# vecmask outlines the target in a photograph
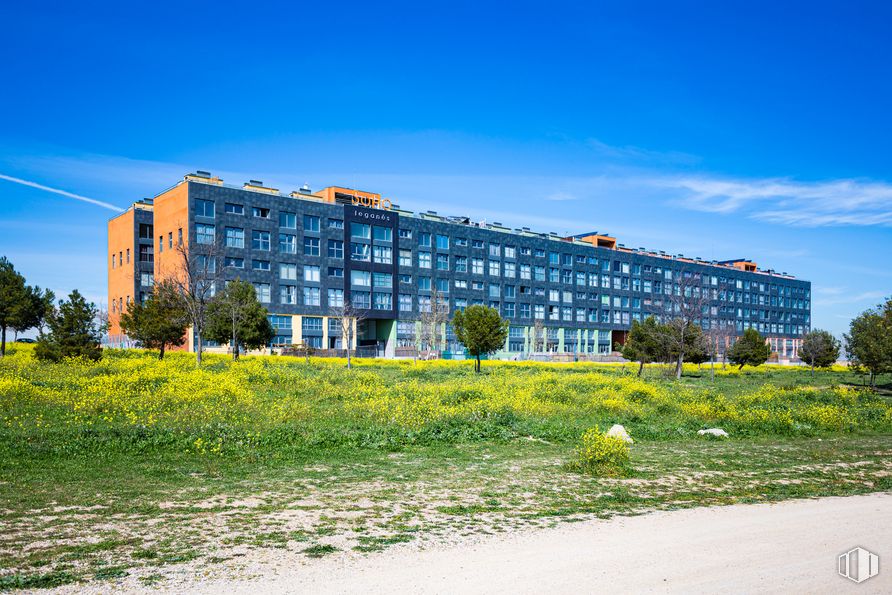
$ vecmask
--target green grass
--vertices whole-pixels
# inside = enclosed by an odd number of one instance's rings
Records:
[[[666,378],[661,367],[651,366],[642,382],[633,376],[634,366],[485,364],[480,376],[463,363],[360,362],[351,372],[336,362],[249,357],[236,365],[213,355],[204,369],[196,370],[188,354],[175,354],[162,365],[142,352],[111,352],[101,363],[40,364],[18,345],[0,367],[0,589],[42,588],[80,581],[118,580],[146,586],[162,583],[172,567],[205,573],[269,548],[317,558],[342,552],[373,553],[397,544],[425,544],[464,533],[491,534],[517,528],[695,506],[856,494],[892,490],[892,410],[887,393],[860,391],[861,378],[844,370],[809,372],[786,367],[720,372],[713,383],[708,370],[689,367],[680,382]],[[622,422],[634,437],[627,472],[612,478],[568,471],[583,431],[596,425],[604,429]],[[718,425],[732,434],[726,441],[697,438],[696,429]]]

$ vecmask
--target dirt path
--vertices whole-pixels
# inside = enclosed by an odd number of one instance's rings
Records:
[[[892,592],[892,493],[853,497],[787,502],[771,505],[743,505],[674,511],[582,523],[488,539],[473,544],[421,551],[404,548],[364,557],[343,557],[321,560],[311,564],[298,563],[279,574],[250,581],[216,581],[188,587],[201,592],[276,593],[572,593],[601,591],[622,592],[850,592],[857,593]],[[881,574],[859,585],[836,575],[837,554],[859,545],[879,555]]]

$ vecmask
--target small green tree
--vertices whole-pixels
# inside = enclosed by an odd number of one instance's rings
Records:
[[[823,330],[815,329],[808,333],[803,337],[801,345],[798,352],[801,360],[810,366],[812,375],[814,375],[815,368],[829,367],[836,361],[839,356],[840,348],[840,343],[830,332]]]
[[[877,376],[884,373],[892,372],[892,300],[888,300],[882,308],[876,308],[867,310],[851,321],[849,333],[845,334],[846,351],[851,367],[857,370],[864,369],[869,373],[871,387],[875,386]]]
[[[121,315],[120,324],[126,334],[146,348],[159,350],[159,359],[163,359],[167,346],[183,343],[188,325],[188,314],[173,283],[164,279],[156,284],[151,294],[144,304],[138,302],[130,305],[126,312]]]
[[[738,365],[740,370],[745,365],[758,366],[766,362],[771,353],[770,347],[765,341],[761,334],[756,330],[751,328],[745,330],[742,336],[738,338],[728,351],[728,358],[733,364]]]
[[[27,286],[24,277],[16,271],[11,262],[5,257],[0,257],[0,357],[5,356],[7,331],[11,329],[18,333],[33,328],[38,328],[42,326],[52,309],[55,297],[52,291],[42,290],[38,287]]]
[[[100,360],[102,353],[100,343],[101,333],[97,326],[98,311],[94,304],[86,301],[79,291],[73,290],[67,301],[62,300],[57,309],[47,318],[48,333],[41,335],[35,349],[35,356],[40,359],[57,362],[66,357],[82,357],[93,360]]]
[[[683,368],[683,362],[688,361],[688,354],[702,348],[702,330],[698,323],[687,321],[681,317],[676,317],[664,324],[658,325],[658,343],[663,357],[670,361],[675,360],[675,377],[680,379]]]
[[[473,305],[466,308],[464,312],[457,310],[454,315],[452,325],[454,331],[457,338],[472,356],[476,357],[475,372],[480,372],[481,366],[480,359],[481,355],[492,353],[503,347],[508,335],[509,322],[502,319],[498,311],[492,308],[481,305]]]
[[[214,297],[208,305],[207,312],[207,327],[206,336],[212,340],[222,343],[230,342],[233,360],[238,360],[241,346],[247,349],[263,347],[269,343],[276,334],[268,319],[268,312],[257,300],[253,284],[237,279],[228,282],[224,290]]]
[[[685,362],[696,364],[699,366],[711,359],[713,350],[710,340],[705,334],[701,332],[696,340],[685,354]]]
[[[642,375],[645,364],[657,360],[661,354],[661,348],[659,336],[660,332],[659,326],[654,317],[650,316],[642,322],[634,320],[624,345],[621,350],[622,356],[626,359],[639,362],[638,377]]]

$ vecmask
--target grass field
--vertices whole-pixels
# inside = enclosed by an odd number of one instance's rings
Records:
[[[892,405],[887,394],[860,389],[863,379],[841,368],[812,375],[802,369],[775,367],[717,370],[714,384],[707,369],[687,368],[681,381],[667,380],[657,366],[639,380],[632,365],[485,363],[483,374],[475,375],[469,362],[362,361],[349,372],[341,361],[255,357],[234,364],[215,355],[199,370],[189,354],[173,353],[159,363],[151,353],[111,351],[99,362],[36,363],[29,347],[16,345],[0,366],[0,588],[36,587],[125,577],[150,585],[173,574],[238,571],[263,552],[292,552],[313,558],[339,551],[369,552],[408,542],[422,544],[583,518],[677,507],[892,490]],[[629,477],[599,478],[568,471],[580,434],[595,425],[603,429],[622,422],[634,438]],[[698,439],[697,429],[716,426],[729,431],[730,440]]]

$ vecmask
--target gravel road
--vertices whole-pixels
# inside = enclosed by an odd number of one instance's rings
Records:
[[[851,497],[692,509],[583,522],[546,529],[493,537],[476,542],[420,551],[405,547],[367,556],[343,556],[307,563],[280,561],[278,574],[245,581],[215,580],[186,586],[188,591],[210,593],[506,593],[665,592],[892,593],[892,562],[892,493]],[[880,575],[858,585],[837,575],[837,555],[859,545],[880,556]]]

